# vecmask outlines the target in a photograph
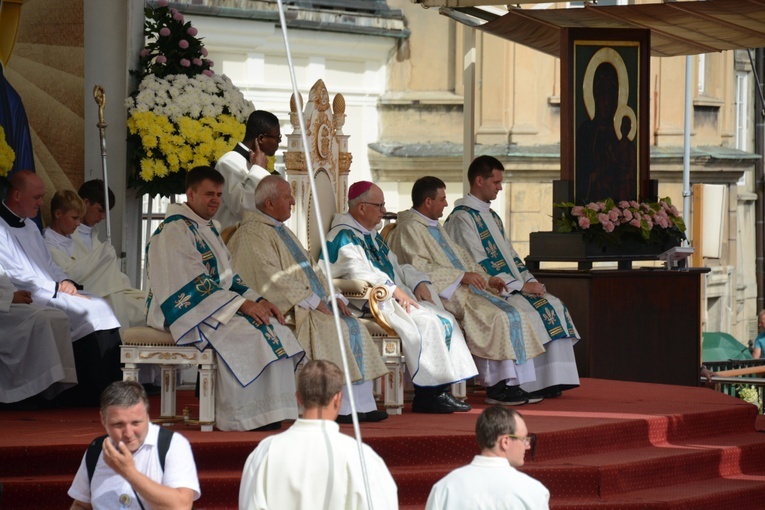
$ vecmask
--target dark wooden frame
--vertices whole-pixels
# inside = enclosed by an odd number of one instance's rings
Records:
[[[637,49],[637,56],[625,62],[630,83],[638,86],[630,92],[627,104],[634,104],[636,121],[637,179],[637,200],[642,201],[651,199],[649,160],[649,117],[650,31],[629,29],[586,29],[573,28],[561,30],[561,47],[566,49],[561,54],[561,178],[568,195],[567,200],[575,201],[583,198],[576,196],[576,132],[583,119],[581,114],[577,115],[578,102],[582,101],[581,87],[577,88],[576,84],[582,82],[587,63],[594,52],[601,48],[611,48],[621,55],[626,51]],[[616,197],[589,197],[598,200]],[[557,195],[556,200],[565,198]]]

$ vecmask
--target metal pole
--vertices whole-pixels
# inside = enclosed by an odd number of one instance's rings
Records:
[[[683,219],[688,226],[691,215],[691,201],[692,193],[690,185],[690,146],[691,124],[692,68],[692,58],[690,55],[686,57],[686,69],[684,127],[683,174]]]
[[[470,186],[467,177],[467,170],[474,157],[475,127],[475,73],[476,51],[475,45],[476,37],[474,28],[467,26],[463,26],[463,83],[464,87],[463,98],[463,166],[462,170],[463,180],[463,195],[469,194]]]
[[[96,85],[93,91],[94,99],[98,106],[98,113],[99,121],[97,125],[99,129],[102,164],[102,171],[104,186],[105,219],[106,225],[106,243],[111,245],[110,210],[108,178],[106,152],[106,147],[105,130],[107,126],[104,120],[104,111],[106,100],[105,92],[102,86]]]

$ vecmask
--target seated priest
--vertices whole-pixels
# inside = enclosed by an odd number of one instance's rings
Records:
[[[468,170],[470,193],[456,201],[454,210],[444,224],[444,228],[455,242],[465,249],[469,256],[490,275],[498,277],[507,285],[507,291],[502,294],[503,298],[528,320],[531,334],[537,336],[544,345],[546,352],[535,360],[536,380],[522,386],[527,392],[540,391],[547,397],[559,396],[563,390],[579,387],[579,378],[575,360],[573,346],[579,339],[579,335],[565,305],[556,297],[546,292],[545,286],[530,273],[511,244],[499,215],[491,209],[491,202],[502,188],[504,168],[501,162],[494,157],[485,155],[475,158]]]
[[[0,353],[0,403],[16,403],[26,400],[30,401],[37,399],[51,400],[64,390],[77,384],[77,378],[69,324],[66,314],[56,308],[34,304],[31,292],[16,289],[0,266],[0,335],[2,342]]]
[[[280,428],[282,420],[297,418],[298,412],[295,394],[295,367],[303,357],[304,351],[291,331],[284,324],[284,317],[277,307],[246,286],[232,268],[231,257],[218,232],[218,225],[211,220],[220,206],[224,177],[212,167],[198,166],[186,174],[186,204],[170,204],[165,219],[151,238],[148,247],[149,308],[147,321],[150,326],[161,330],[167,327],[178,345],[195,345],[200,351],[211,347],[219,357],[216,379],[216,424],[220,430],[272,430]]]
[[[471,351],[478,367],[481,384],[486,387],[486,402],[490,404],[517,405],[540,402],[544,396],[524,391],[519,384],[535,381],[534,359],[544,352],[541,338],[532,331],[525,316],[491,291],[505,292],[506,286],[501,279],[486,274],[484,270],[468,256],[461,246],[451,240],[438,221],[447,205],[444,182],[434,177],[423,177],[415,182],[412,191],[413,208],[398,214],[397,225],[389,237],[391,248],[401,260],[428,274],[445,307],[461,321]]]
[[[91,223],[88,236],[82,236],[79,228],[88,214],[93,215],[91,206],[86,205],[78,195],[69,189],[56,192],[51,201],[51,224],[43,233],[44,239],[53,260],[71,279],[78,282],[88,291],[102,297],[109,303],[123,328],[146,325],[145,303],[146,292],[132,288],[128,277],[120,271],[119,264],[113,245],[99,242]]]
[[[29,220],[37,215],[45,193],[44,183],[33,171],[20,171],[11,176],[9,188],[0,210],[0,263],[4,268],[12,284],[19,289],[29,291],[35,304],[55,307],[68,316],[79,384],[71,398],[71,404],[97,405],[101,391],[114,381],[121,379],[119,322],[106,302],[99,297],[85,292],[53,262],[40,232],[35,224]]]
[[[256,188],[254,201],[257,211],[245,211],[244,220],[228,243],[234,267],[247,285],[276,305],[294,327],[295,335],[311,359],[325,359],[342,366],[341,352],[338,344],[334,318],[332,314],[327,281],[320,265],[315,263],[294,234],[283,224],[291,217],[291,208],[295,203],[289,183],[279,176],[267,176],[262,179]],[[373,394],[373,380],[387,373],[387,369],[367,329],[352,316],[346,305],[348,301],[341,295],[332,297],[341,313],[341,325],[351,378],[355,384],[353,390],[359,421],[374,422],[387,418],[386,411],[378,411]],[[337,420],[342,423],[352,422],[348,390],[344,388],[342,406]]]
[[[334,216],[327,238],[328,248],[333,277],[363,280],[372,285],[385,286],[389,291],[389,298],[380,303],[380,310],[386,320],[401,338],[408,371],[414,385],[415,394],[412,406],[413,412],[433,413],[469,412],[471,405],[458,401],[449,391],[449,386],[453,383],[475,376],[477,371],[460,329],[453,315],[444,310],[437,295],[431,292],[428,276],[410,265],[399,265],[398,260],[375,228],[380,222],[385,211],[383,194],[379,187],[366,180],[354,184],[348,189],[349,212]]]

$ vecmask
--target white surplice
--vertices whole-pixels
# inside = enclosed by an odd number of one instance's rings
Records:
[[[0,402],[7,403],[16,402],[41,393],[45,398],[52,398],[65,389],[76,384],[77,379],[68,320],[65,314],[55,308],[33,304],[12,304],[14,294],[17,290],[0,267]]]
[[[252,164],[243,154],[249,154],[249,149],[240,142],[237,146],[238,151],[234,150],[227,152],[217,161],[215,168],[224,176],[225,182],[220,207],[213,218],[220,223],[222,229],[242,221],[244,211],[255,211],[254,192],[261,179],[271,174],[267,170],[257,165]]]
[[[171,204],[168,208],[165,221],[151,238],[148,250],[148,269],[150,292],[148,323],[152,328],[169,329],[178,345],[193,345],[201,350],[212,347],[218,355],[216,394],[216,425],[222,430],[248,430],[274,422],[298,417],[295,395],[294,365],[302,359],[303,350],[289,329],[272,318],[270,330],[256,327],[237,311],[246,299],[257,300],[260,296],[245,286],[232,270],[230,255],[213,223],[198,216],[185,204]],[[205,245],[209,250],[204,257],[200,251]]]
[[[426,510],[464,510],[468,509],[505,510],[549,510],[550,492],[543,484],[511,466],[506,458],[477,455],[470,464],[454,470],[434,485],[427,501]]]
[[[477,370],[467,346],[462,332],[454,316],[444,309],[435,291],[430,287],[432,297],[435,303],[419,302],[419,308],[412,307],[408,314],[392,297],[380,303],[380,310],[386,320],[401,338],[408,370],[414,384],[421,386],[436,386],[454,383],[477,375]],[[371,232],[362,227],[349,213],[335,215],[327,239],[333,276],[339,278],[359,279],[370,283],[387,287],[392,293],[397,286],[414,300],[413,289],[424,282],[429,285],[428,276],[407,264],[399,265],[395,255],[376,232]],[[388,263],[392,274],[388,274],[372,262],[363,246],[371,243],[373,251]]]
[[[101,242],[94,236],[87,236],[89,243],[84,242],[84,237],[79,229],[71,236],[64,236],[47,227],[43,234],[44,239],[53,260],[68,276],[72,280],[83,286],[85,290],[102,297],[109,303],[123,328],[146,325],[146,313],[145,308],[146,292],[131,287],[129,278],[119,270],[118,260],[113,246]],[[87,228],[95,234],[95,229]]]
[[[248,458],[243,471],[239,495],[239,510],[337,510],[366,510],[368,506],[358,446],[353,438],[339,432],[339,427],[334,421],[298,419],[286,432],[268,437],[262,440]],[[398,508],[397,487],[383,460],[368,445],[362,444],[363,452],[370,488],[370,493],[375,510],[394,510]]]
[[[53,261],[38,228],[33,221],[27,219],[21,227],[13,227],[0,217],[0,261],[13,285],[20,289],[31,291],[35,304],[55,307],[64,312],[69,319],[72,340],[75,341],[95,331],[119,328],[120,324],[110,307],[102,298],[87,292],[82,292],[87,298],[57,292],[58,283],[69,278]]]
[[[552,308],[564,331],[553,340],[547,333],[545,322],[549,317],[543,318],[538,310],[519,292],[525,283],[537,281],[522,263],[518,265],[520,258],[510,242],[503,233],[504,229],[500,218],[491,213],[490,204],[468,194],[455,202],[455,208],[463,206],[478,212],[489,233],[492,244],[506,264],[502,271],[490,273],[503,279],[508,286],[509,293],[502,297],[525,315],[534,330],[543,341],[546,351],[535,359],[536,380],[522,385],[523,390],[531,392],[557,385],[572,387],[580,385],[573,347],[579,339],[578,333],[564,304],[556,297],[548,293],[543,296]],[[455,209],[444,224],[444,228],[456,243],[465,248],[475,262],[480,264],[489,257],[485,248],[474,219],[467,211]]]

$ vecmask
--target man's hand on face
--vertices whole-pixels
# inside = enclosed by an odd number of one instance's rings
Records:
[[[103,452],[103,458],[106,464],[122,477],[126,478],[130,471],[135,469],[134,462],[132,454],[124,443],[118,442],[116,449],[112,442],[111,438],[108,437],[104,439],[102,448]]]
[[[250,162],[251,164],[259,166],[263,168],[267,168],[268,159],[267,155],[263,152],[260,146],[260,139],[256,139],[253,145],[255,147],[250,149]]]

